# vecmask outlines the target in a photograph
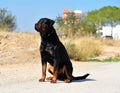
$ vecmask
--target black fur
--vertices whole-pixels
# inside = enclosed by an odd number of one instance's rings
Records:
[[[42,67],[42,76],[40,80],[38,81],[45,81],[46,75],[47,61],[50,65],[52,67],[47,70],[52,74],[54,75],[52,76],[54,77],[50,78],[52,83],[56,83],[57,78],[58,79],[63,80],[67,83],[71,82],[73,80],[79,80],[84,79],[88,76],[90,75],[88,74],[87,74],[83,76],[75,77],[72,75],[73,69],[73,67],[67,52],[64,46],[60,41],[53,26],[54,23],[56,23],[52,20],[47,18],[43,18],[39,20],[35,25],[35,27],[36,31],[40,32],[41,40],[40,51],[41,55]]]

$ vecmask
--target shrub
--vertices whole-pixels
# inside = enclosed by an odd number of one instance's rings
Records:
[[[2,10],[0,7],[0,31],[3,31],[1,32],[6,31],[11,31],[15,30],[16,26],[16,21],[15,16],[14,16],[7,10],[3,8]]]
[[[65,46],[69,55],[70,58],[72,59],[76,59],[77,53],[77,49],[75,45],[75,44],[68,42],[64,44],[66,45]]]
[[[98,40],[94,40],[93,38],[85,37],[83,38],[77,39],[70,41],[72,40],[68,41],[68,39],[66,44],[65,42],[65,46],[70,57],[71,58],[77,60],[82,60],[83,61],[88,60],[88,58],[100,55],[102,53],[102,49],[101,44]],[[74,43],[71,43],[72,42]]]
[[[88,37],[85,37],[78,40],[78,45],[77,46],[79,50],[78,53],[78,60],[87,60],[88,58],[100,55],[102,52],[102,50],[100,46],[100,42],[97,41],[93,39]]]

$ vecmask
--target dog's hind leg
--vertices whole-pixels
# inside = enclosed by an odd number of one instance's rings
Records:
[[[66,76],[65,82],[68,83],[70,83],[72,81],[72,77],[71,72],[70,74],[66,66],[64,66],[64,68]]]

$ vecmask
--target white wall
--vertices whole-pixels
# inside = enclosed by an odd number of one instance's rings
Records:
[[[100,33],[98,32],[102,33],[102,37],[109,36],[111,36],[112,33],[112,37],[115,39],[120,39],[120,25],[116,25],[116,26],[112,28],[109,26],[104,26],[101,28],[103,29],[96,32]]]

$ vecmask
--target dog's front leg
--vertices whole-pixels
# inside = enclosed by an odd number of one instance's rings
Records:
[[[46,77],[46,73],[47,63],[43,63],[45,64],[42,64],[42,76],[39,80],[40,82],[44,82]]]
[[[51,83],[56,83],[58,75],[58,66],[59,66],[56,61],[55,59],[54,64],[54,68],[53,77],[51,81]]]
[[[58,75],[58,71],[55,71],[52,78],[51,83],[56,83]]]

